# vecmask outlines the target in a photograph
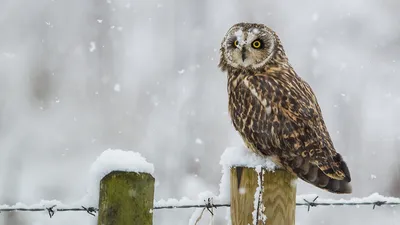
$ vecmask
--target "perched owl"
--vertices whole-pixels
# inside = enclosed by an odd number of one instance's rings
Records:
[[[230,28],[223,40],[221,46],[219,67],[228,74],[229,112],[235,129],[239,132],[248,148],[254,152],[272,158],[275,163],[288,171],[293,173],[305,181],[325,190],[335,193],[351,193],[352,189],[350,184],[351,178],[348,168],[341,155],[336,152],[323,119],[321,111],[316,98],[310,86],[300,77],[296,73],[290,64],[280,41],[276,33],[265,25],[248,23],[239,23]]]

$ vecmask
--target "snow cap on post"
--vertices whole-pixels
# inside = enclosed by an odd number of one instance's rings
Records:
[[[86,203],[86,202],[92,205],[98,205],[98,199],[99,189],[101,179],[111,172],[116,171],[134,172],[141,173],[141,172],[146,173],[153,175],[154,171],[154,167],[152,163],[147,162],[145,158],[138,153],[137,152],[120,150],[121,149],[108,149],[101,153],[101,154],[91,166],[90,171],[90,181],[88,189],[88,195],[84,198],[83,202]]]
[[[276,167],[276,166],[272,161],[271,159],[264,157],[262,157],[252,152],[248,149],[243,146],[241,147],[230,147],[225,150],[221,157],[220,164],[223,166],[228,166],[232,167],[237,166],[243,166],[252,168],[256,168],[257,166],[261,166],[261,167],[266,169],[269,171],[274,171]]]
[[[147,162],[145,158],[136,152],[130,151],[125,151],[118,149],[108,149],[102,153],[92,165],[90,171],[91,175],[98,175],[95,177],[100,177],[99,182],[102,177],[113,171],[141,172],[152,174],[154,173],[154,168],[153,164]]]
[[[268,158],[264,158],[252,152],[244,146],[239,147],[228,147],[224,152],[221,157],[220,162],[221,167],[222,165],[222,176],[220,184],[220,188],[219,199],[223,201],[230,201],[230,171],[232,167],[242,167],[255,168],[258,166],[260,166],[268,171],[275,171],[276,165]]]

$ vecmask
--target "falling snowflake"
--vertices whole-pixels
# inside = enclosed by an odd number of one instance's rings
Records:
[[[114,87],[114,91],[116,92],[120,92],[121,90],[120,84],[115,84]]]
[[[195,143],[198,144],[203,144],[203,142],[200,138],[196,138]]]
[[[90,42],[90,46],[89,50],[90,52],[94,52],[96,50],[96,46],[95,42]]]

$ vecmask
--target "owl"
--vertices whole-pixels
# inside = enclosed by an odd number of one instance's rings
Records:
[[[336,151],[326,126],[316,97],[308,83],[298,76],[290,64],[277,34],[271,29],[263,24],[245,23],[238,23],[231,27],[223,39],[220,50],[220,59],[219,66],[222,71],[227,72],[228,83],[227,87],[229,99],[229,112],[233,125],[240,135],[250,150],[265,157],[271,158],[277,165],[316,187],[335,193],[351,193],[352,189],[350,183],[351,179],[349,170],[341,155]]]

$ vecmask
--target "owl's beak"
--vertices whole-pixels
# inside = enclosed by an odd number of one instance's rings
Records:
[[[245,55],[246,50],[245,47],[242,47],[241,51],[242,61],[244,62],[246,58],[246,53]]]

